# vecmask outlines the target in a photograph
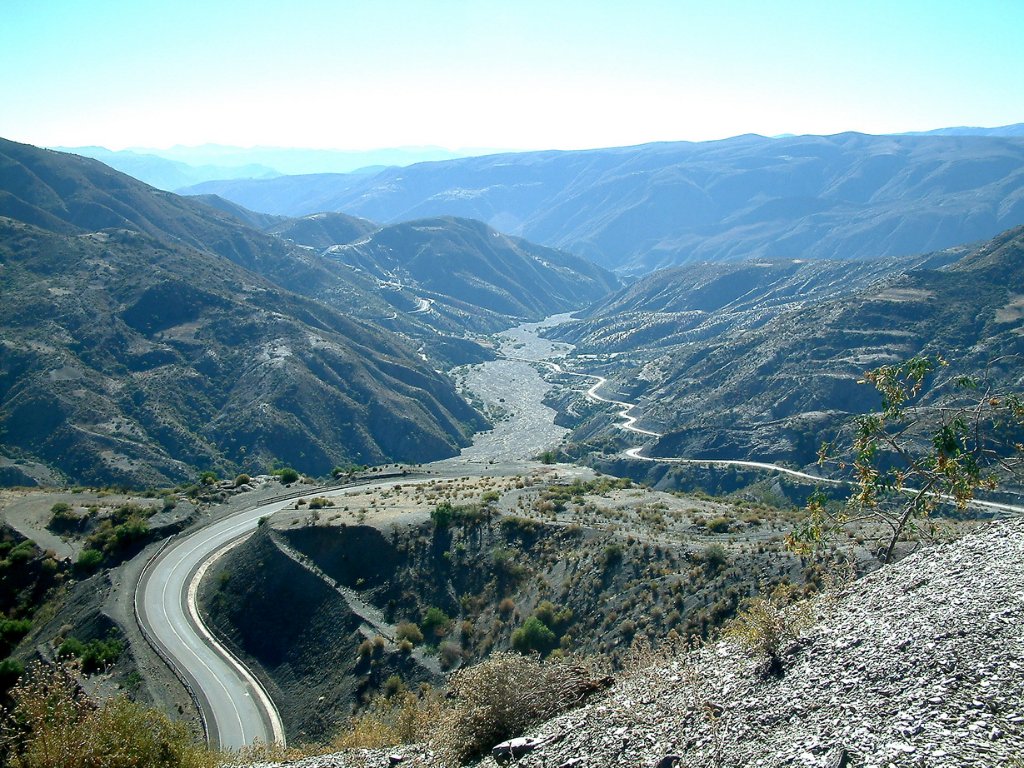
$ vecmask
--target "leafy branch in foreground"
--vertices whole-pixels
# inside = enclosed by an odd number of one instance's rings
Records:
[[[885,564],[891,562],[898,542],[935,531],[931,515],[941,504],[951,504],[961,511],[971,503],[979,490],[995,490],[1002,474],[1017,472],[1024,462],[1024,400],[1019,393],[998,392],[983,379],[963,376],[943,382],[930,391],[931,406],[920,403],[930,378],[948,364],[940,357],[918,356],[903,362],[866,371],[862,382],[874,385],[883,398],[880,412],[861,415],[854,420],[854,435],[847,459],[839,457],[835,441],[824,445],[819,452],[819,465],[833,465],[842,472],[852,471],[855,491],[845,506],[837,510],[826,503],[824,496],[816,493],[807,504],[808,522],[790,537],[790,546],[802,550],[822,542],[850,523],[877,524],[884,532],[880,558]]]

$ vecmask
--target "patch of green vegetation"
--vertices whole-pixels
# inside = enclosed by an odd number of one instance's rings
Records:
[[[270,474],[277,477],[280,482],[284,485],[289,485],[298,482],[300,478],[299,473],[294,469],[290,467],[286,467],[272,470]]]
[[[112,630],[106,639],[94,639],[86,643],[73,636],[67,637],[57,650],[57,658],[75,658],[80,660],[83,672],[87,674],[104,669],[117,662],[124,649],[123,642],[118,638],[116,630]]]

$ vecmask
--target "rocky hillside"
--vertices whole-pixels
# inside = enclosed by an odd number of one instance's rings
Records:
[[[813,605],[815,620],[786,651],[782,676],[766,678],[759,673],[760,661],[731,641],[722,641],[699,652],[661,659],[633,674],[621,676],[610,693],[539,726],[529,734],[538,741],[535,749],[515,763],[526,768],[562,766],[799,766],[809,768],[1014,766],[1024,751],[1024,643],[1020,631],[1024,610],[1024,522],[1003,521],[961,540],[919,552],[894,565],[868,575]],[[429,752],[420,747],[379,752],[340,753],[295,764],[310,768],[388,764],[388,754],[401,754],[405,765],[436,765]]]
[[[288,283],[315,280],[325,267],[295,255],[294,247],[244,226],[232,217],[195,202],[159,192],[90,160],[5,142],[0,145],[0,282],[4,299],[0,304],[0,439],[3,455],[30,467],[35,460],[77,483],[163,484],[192,477],[201,469],[262,471],[275,459],[321,475],[337,464],[427,460],[454,454],[482,422],[447,379],[434,371],[405,339],[377,325],[360,321],[282,288],[274,279],[286,273]]]
[[[662,143],[631,147],[565,152],[534,152],[452,160],[387,170],[361,180],[341,174],[200,185],[194,192],[217,193],[259,211],[297,215],[326,210],[342,211],[386,223],[442,215],[480,219],[500,230],[582,255],[608,268],[635,273],[691,262],[754,259],[880,257],[921,253],[985,238],[1024,222],[1024,138],[982,136],[872,136],[847,132],[839,135],[772,138],[750,135],[703,143]]]
[[[561,478],[546,470],[523,476],[407,482],[385,491],[352,489],[329,500],[307,499],[270,517],[254,537],[227,554],[205,581],[200,597],[209,622],[268,681],[292,742],[329,737],[342,726],[353,708],[382,693],[394,674],[410,689],[422,682],[440,683],[444,672],[483,660],[496,651],[512,648],[543,653],[575,651],[622,663],[634,638],[658,644],[667,636],[703,636],[734,614],[739,601],[765,584],[814,582],[823,568],[786,551],[780,542],[790,526],[784,511],[752,507],[741,512],[728,504],[658,493],[609,478],[595,478],[586,470],[561,468]],[[416,628],[411,646],[402,646],[409,623]],[[281,630],[267,633],[268,615]]]
[[[581,258],[502,234],[479,222],[466,219],[436,218],[383,227],[354,242],[345,240],[325,250],[324,257],[348,271],[376,280],[380,290],[398,311],[414,315],[417,320],[453,334],[461,329],[491,333],[523,320],[539,320],[546,316],[584,307],[618,287],[618,280],[606,271]],[[330,302],[330,293],[326,286],[319,293]],[[296,237],[296,227],[287,236]]]
[[[578,341],[580,354],[619,353],[604,366],[612,384],[628,400],[641,402],[642,425],[664,434],[648,455],[794,462],[798,467],[814,462],[822,440],[832,439],[850,416],[878,406],[874,388],[857,384],[866,369],[920,354],[940,354],[952,363],[936,379],[937,385],[960,375],[983,375],[997,388],[1019,388],[1024,341],[1021,333],[1021,265],[1024,261],[1024,229],[1017,228],[979,245],[911,263],[872,283],[871,276],[884,274],[880,264],[845,279],[826,264],[808,268],[758,263],[667,274],[663,282],[651,277],[610,303],[611,313],[566,327],[567,339]],[[815,289],[800,293],[801,280],[816,275],[826,300],[819,300]],[[769,275],[774,279],[755,285],[750,273]],[[600,361],[587,360],[582,370],[597,371]],[[934,389],[924,392],[924,402],[931,403]]]

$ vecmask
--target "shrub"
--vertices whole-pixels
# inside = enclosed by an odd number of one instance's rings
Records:
[[[508,597],[504,597],[500,602],[498,606],[498,612],[501,616],[506,618],[512,615],[515,608],[515,604],[514,600]]]
[[[346,728],[332,743],[332,749],[377,749],[425,740],[436,720],[440,705],[440,697],[431,690],[420,696],[406,690],[396,690],[392,695],[376,697],[366,711],[353,717]]]
[[[429,741],[447,764],[457,764],[482,754],[496,743],[519,735],[527,728],[581,703],[587,695],[607,685],[608,679],[595,680],[592,669],[577,660],[563,660],[543,662],[534,656],[528,657],[506,652],[498,652],[479,664],[455,672],[450,680],[447,706],[439,714]]]
[[[451,523],[454,513],[454,507],[448,502],[443,502],[438,505],[430,513],[430,517],[436,528],[441,529],[447,528]]]
[[[0,657],[7,656],[10,652],[17,644],[31,629],[32,625],[30,620],[24,619],[0,619]]]
[[[282,484],[287,485],[297,482],[300,478],[299,474],[295,469],[288,467],[271,472],[276,476]]]
[[[416,623],[408,621],[402,621],[397,624],[395,634],[397,640],[406,642],[415,645],[423,642],[424,637],[422,632]]]
[[[703,550],[701,557],[706,569],[710,573],[715,573],[727,564],[728,560],[728,556],[724,547],[719,544],[711,544]]]
[[[51,508],[51,516],[48,527],[58,530],[64,530],[78,525],[80,521],[69,504],[62,502],[57,502]]]
[[[24,667],[20,662],[14,659],[7,658],[0,661],[0,696],[6,695],[24,673]]]
[[[754,598],[736,618],[725,627],[724,635],[733,640],[761,662],[760,673],[764,676],[781,676],[784,670],[783,656],[799,639],[801,633],[811,625],[813,618],[808,601],[786,606],[779,591],[769,597]]]
[[[511,642],[513,649],[521,653],[530,653],[535,652],[545,654],[556,646],[558,639],[554,632],[535,616],[530,616],[523,625],[512,633]]]
[[[236,488],[242,485],[247,484],[251,482],[251,477],[247,474],[242,473],[242,474],[237,475],[234,481],[234,485]]]
[[[446,634],[451,624],[451,619],[442,609],[435,607],[429,607],[421,623],[421,626],[424,634],[427,638],[436,639],[442,637]]]
[[[35,666],[26,679],[11,690],[13,704],[12,719],[21,726],[12,732],[9,745],[19,768],[94,768],[99,765],[108,768],[213,768],[217,761],[214,755],[194,742],[185,723],[172,721],[161,712],[141,706],[123,697],[114,698],[97,707],[84,696],[67,670]]]
[[[439,647],[438,659],[442,670],[448,670],[454,667],[461,659],[461,650],[458,644],[450,641],[446,641],[441,643]]]
[[[73,636],[66,638],[57,651],[57,658],[61,659],[80,658],[83,673],[88,674],[105,668],[118,660],[123,650],[123,644],[117,637],[113,629],[106,639],[94,639],[85,644]]]
[[[96,570],[102,563],[104,559],[103,553],[96,549],[87,548],[80,553],[76,563],[76,568],[85,573],[90,573]]]
[[[714,533],[728,533],[731,529],[731,521],[726,517],[720,516],[707,521],[705,524],[706,529]]]

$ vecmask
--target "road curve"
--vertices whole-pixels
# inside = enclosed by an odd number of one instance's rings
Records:
[[[195,605],[196,590],[207,565],[216,554],[222,554],[229,545],[239,542],[254,530],[260,517],[272,514],[290,503],[291,499],[283,499],[231,515],[188,535],[172,541],[146,568],[136,590],[135,601],[138,619],[149,638],[193,690],[205,721],[210,744],[223,749],[235,750],[257,741],[284,743],[285,737],[281,718],[266,691],[238,660],[216,641],[202,623]]]
[[[855,485],[852,481],[825,477],[811,474],[772,463],[730,459],[699,459],[680,457],[650,457],[643,455],[644,445],[626,450],[624,454],[630,458],[652,462],[699,465],[704,466],[723,466],[766,470],[813,482],[831,485]],[[662,434],[635,426],[638,419],[630,413],[638,404],[602,397],[597,391],[607,383],[607,378],[596,375],[567,371],[557,363],[541,360],[527,360],[530,362],[544,365],[559,374],[576,376],[589,379],[595,382],[586,392],[586,396],[596,402],[611,404],[620,408],[618,415],[622,422],[616,425],[621,429],[648,437],[661,438]],[[1018,514],[1024,513],[1024,506],[1014,505],[1004,503],[972,499],[970,505],[996,511]],[[904,487],[903,492],[911,495],[918,493],[917,489]],[[939,493],[938,497],[950,502],[954,501],[951,497]]]

